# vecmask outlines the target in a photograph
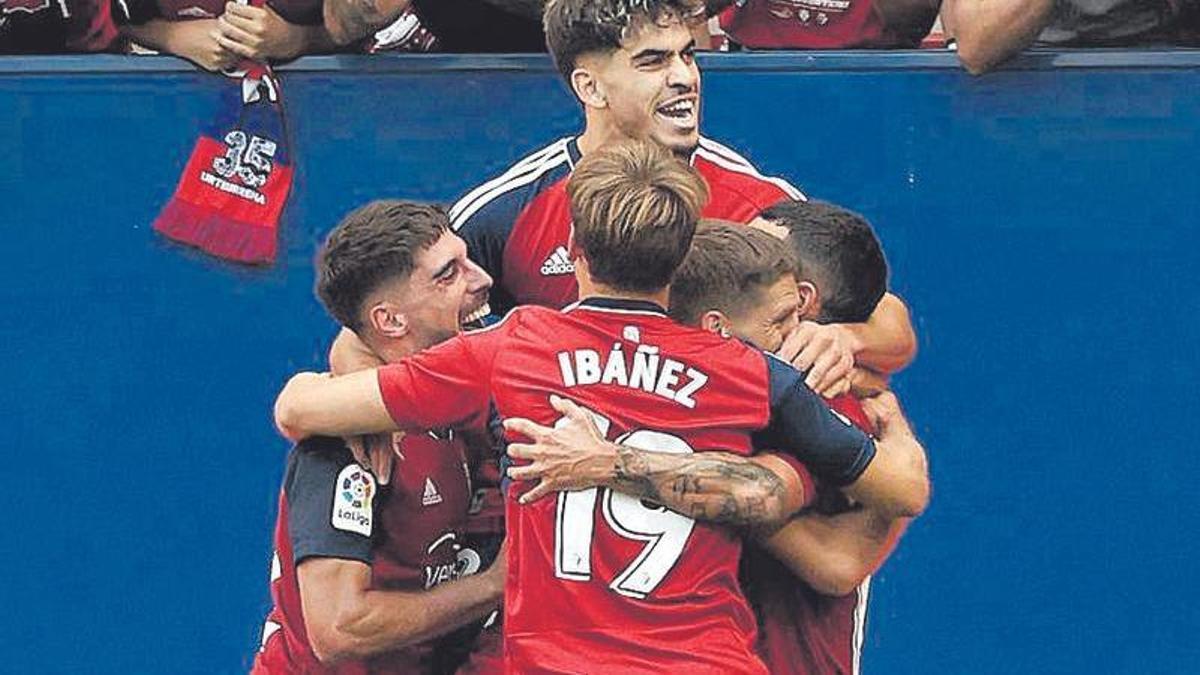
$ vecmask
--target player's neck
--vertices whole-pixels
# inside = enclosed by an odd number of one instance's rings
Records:
[[[605,284],[588,279],[581,279],[579,285],[579,297],[581,301],[590,298],[614,298],[626,300],[636,300],[654,303],[665,309],[669,300],[669,287],[665,287],[656,292],[646,293],[617,289]]]
[[[384,339],[368,345],[375,354],[386,363],[395,363],[408,356],[420,351],[420,346],[416,344],[416,340],[409,334],[404,337]]]

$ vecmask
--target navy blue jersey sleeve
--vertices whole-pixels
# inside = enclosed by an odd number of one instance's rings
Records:
[[[374,506],[378,499],[376,482],[373,476],[357,464],[349,450],[340,439],[314,437],[304,441],[292,451],[284,484],[287,513],[288,534],[292,544],[294,563],[298,564],[307,557],[329,557],[371,562],[372,537],[375,518]]]
[[[804,463],[817,478],[839,486],[852,484],[863,472],[874,457],[876,448],[870,437],[831,410],[824,400],[805,385],[802,374],[789,364],[768,354],[764,354],[768,367],[770,398],[770,420],[767,426],[755,434],[753,441],[756,448],[776,450],[792,454]]]

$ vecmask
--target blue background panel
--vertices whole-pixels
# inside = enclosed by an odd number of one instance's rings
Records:
[[[705,131],[814,195],[861,210],[877,225],[893,268],[893,286],[912,306],[922,354],[895,383],[930,452],[935,499],[874,583],[865,662],[868,673],[1191,672],[1199,654],[1194,534],[1200,521],[1193,486],[1200,464],[1185,435],[1198,361],[1196,242],[1200,53],[1186,51],[1032,53],[1002,72],[971,79],[944,53],[714,55],[703,58]],[[334,327],[312,296],[312,257],[319,241],[345,212],[369,199],[392,196],[448,201],[536,148],[579,128],[578,111],[543,57],[304,58],[282,71],[297,173],[276,266],[249,270],[219,263],[157,238],[148,225],[172,193],[201,121],[212,117],[223,81],[168,58],[68,57],[0,60],[0,102],[9,117],[0,134],[0,198],[5,247],[0,296],[4,303],[0,441],[8,450],[0,490],[8,531],[0,588],[0,659],[11,672],[238,672],[248,667],[266,610],[271,534],[286,445],[271,429],[269,404],[290,372],[320,366]]]

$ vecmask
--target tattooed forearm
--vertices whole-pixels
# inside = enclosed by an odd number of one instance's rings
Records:
[[[792,514],[785,513],[784,483],[774,472],[741,456],[717,452],[705,452],[689,454],[672,454],[646,451],[619,445],[611,488],[634,496],[653,501],[684,515],[698,519],[736,525],[767,525],[781,521]]]
[[[324,19],[326,29],[337,45],[345,45],[368,36],[393,21],[411,4],[411,0],[324,0]]]

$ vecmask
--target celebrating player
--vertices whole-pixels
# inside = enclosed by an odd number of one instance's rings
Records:
[[[783,199],[803,198],[801,193],[782,179],[764,176],[735,151],[700,135],[701,81],[689,25],[703,16],[703,3],[698,0],[549,0],[544,21],[549,49],[559,70],[583,110],[585,124],[582,135],[561,139],[517,162],[504,173],[468,192],[449,210],[455,230],[467,241],[470,256],[497,281],[492,293],[493,309],[502,315],[515,305],[532,304],[560,308],[579,299],[568,243],[571,218],[564,185],[583,155],[622,139],[651,140],[686,158],[708,183],[710,196],[702,214],[747,224],[765,208]],[[816,391],[830,394],[844,392],[851,366],[857,363],[888,374],[906,366],[915,355],[916,343],[906,307],[890,294],[868,321],[840,326],[808,326],[794,337],[783,356],[808,374],[807,383]],[[354,352],[353,338],[344,330],[334,349]]]
[[[767,210],[765,217],[791,234],[787,243],[766,232],[711,220],[701,223],[687,257],[672,280],[670,314],[678,321],[742,339],[767,349],[778,349],[799,320],[866,317],[884,293],[887,277],[886,261],[868,224],[856,215],[825,203],[787,202]],[[854,673],[857,667],[865,627],[866,579],[893,548],[908,518],[850,506],[838,492],[823,486],[817,506],[762,541],[766,551],[750,545],[743,556],[742,584],[759,620],[759,651],[771,673]],[[516,420],[509,421],[538,442],[510,445],[510,454],[532,460],[534,465],[512,470],[531,477],[548,477],[539,488],[590,487],[583,469],[595,455],[625,474],[646,461],[637,450],[604,445],[591,422],[569,403],[556,405],[570,420],[551,429]],[[634,493],[686,514],[686,503],[664,486],[689,485],[689,496],[708,491],[723,492],[731,514],[743,506],[727,475],[737,475],[743,485],[756,484],[743,468],[657,460],[654,472],[639,479],[657,491]],[[829,401],[829,405],[865,431],[912,434],[893,396],[886,394],[867,403],[871,417],[857,400],[845,394]],[[769,454],[753,457],[760,471],[770,471],[777,485],[811,485],[805,470],[796,471]],[[776,500],[791,504],[801,497],[782,491]]]
[[[255,673],[334,672],[385,672],[408,673],[430,672],[433,651],[430,639],[486,615],[498,605],[503,584],[502,564],[470,577],[482,566],[479,554],[463,545],[469,491],[462,440],[452,431],[410,433],[397,440],[398,459],[386,488],[355,461],[341,439],[314,436],[296,445],[289,457],[276,528],[271,585],[274,607],[264,627],[263,645],[254,665]],[[394,361],[457,334],[461,323],[485,312],[490,277],[466,257],[465,244],[449,230],[446,214],[436,207],[401,201],[374,202],[350,214],[330,233],[319,260],[317,292],[329,312],[386,361]]]
[[[923,451],[912,436],[891,435],[876,442],[833,415],[793,368],[738,341],[673,323],[664,313],[671,278],[687,250],[707,191],[699,174],[654,144],[629,143],[594,151],[580,163],[568,186],[575,229],[568,248],[583,300],[561,313],[533,306],[518,308],[496,327],[461,336],[381,370],[338,377],[303,372],[288,383],[276,404],[276,424],[290,437],[465,425],[493,404],[503,417],[519,416],[547,425],[557,416],[548,395],[570,398],[599,417],[604,432],[630,445],[645,445],[685,454],[697,448],[749,454],[752,441],[798,456],[820,480],[842,487],[859,501],[907,512],[919,512],[927,496],[926,481],[911,470]],[[695,672],[767,672],[752,650],[753,619],[735,582],[738,539],[727,531],[612,491],[590,488],[521,506],[507,499],[510,549],[505,598],[505,648],[508,665],[517,671],[576,672],[582,669],[656,673],[668,665]],[[600,468],[616,483],[611,466]]]
[[[770,555],[749,546],[744,557],[743,585],[760,619],[760,651],[773,674],[857,674],[864,637],[869,577],[893,550],[909,520],[851,504],[835,490],[819,489],[816,505],[761,542]],[[808,322],[854,322],[868,315],[885,294],[889,270],[882,249],[869,223],[857,214],[828,203],[786,201],[769,208],[762,217],[787,232],[787,242],[796,256],[800,319]],[[903,419],[890,393],[862,403],[847,394],[831,400],[830,405],[865,430],[878,432],[863,408],[871,408],[872,416],[888,425]],[[805,581],[797,585],[795,575]]]

